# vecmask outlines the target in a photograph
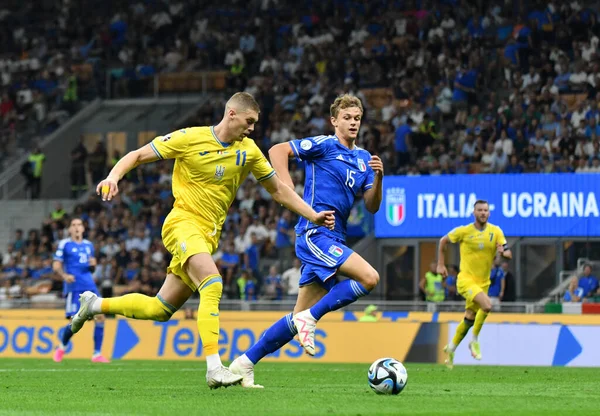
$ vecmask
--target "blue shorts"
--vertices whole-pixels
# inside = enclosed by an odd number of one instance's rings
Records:
[[[67,292],[65,296],[66,300],[66,305],[65,312],[66,318],[70,318],[75,315],[78,311],[80,306],[79,297],[85,291],[73,291],[71,292]],[[99,291],[95,288],[92,290],[88,290],[99,296]]]
[[[339,267],[346,261],[353,251],[344,244],[343,240],[338,239],[316,229],[312,229],[301,235],[296,238],[296,255],[302,263],[301,272],[301,277],[299,283],[300,287],[316,282],[322,285],[325,289],[330,290],[338,282],[334,277]]]

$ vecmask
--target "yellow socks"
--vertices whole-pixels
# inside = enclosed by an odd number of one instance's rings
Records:
[[[206,357],[213,355],[218,354],[218,345],[220,325],[219,316],[219,305],[222,293],[223,287],[222,279],[220,275],[212,275],[203,280],[199,288],[200,298],[197,320],[198,329]]]
[[[449,349],[453,352],[456,348],[464,338],[469,330],[474,324],[475,321],[465,318],[458,326],[452,341],[449,345]]]
[[[489,313],[484,312],[481,308],[477,313],[475,318],[473,330],[474,340],[476,341],[484,323]]]
[[[119,297],[102,299],[100,308],[102,314],[113,314],[125,316],[131,318],[143,320],[168,321],[177,308],[171,305],[158,295],[155,297],[151,297],[141,294],[133,293]]]

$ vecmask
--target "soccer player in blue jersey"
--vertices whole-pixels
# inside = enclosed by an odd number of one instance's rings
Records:
[[[72,218],[70,222],[69,231],[70,238],[61,240],[54,256],[53,269],[64,280],[63,293],[66,298],[66,318],[71,319],[79,309],[79,299],[81,294],[86,291],[91,291],[98,295],[98,291],[92,275],[97,262],[94,256],[94,245],[83,237],[85,229],[81,218]],[[101,355],[101,350],[104,333],[104,315],[95,315],[96,324],[94,331],[94,351],[91,362],[104,363],[110,362]],[[73,335],[70,322],[63,330],[60,344],[54,353],[54,362],[61,362],[65,353],[68,343]]]
[[[294,187],[288,168],[289,159],[293,157],[305,163],[305,183],[304,200],[315,209],[335,211],[335,227],[332,231],[301,218],[296,227],[296,254],[302,263],[299,294],[293,313],[285,316],[268,329],[258,342],[231,364],[230,371],[243,377],[242,383],[244,387],[263,387],[254,383],[254,365],[265,356],[275,351],[293,339],[296,334],[307,355],[315,355],[314,333],[318,320],[327,313],[341,308],[368,294],[379,282],[379,274],[371,265],[345,245],[346,224],[357,194],[362,193],[367,209],[373,213],[378,212],[382,199],[383,164],[380,158],[355,145],[363,113],[362,103],[358,98],[348,95],[342,95],[335,100],[330,109],[331,122],[335,129],[335,135],[310,137],[276,145],[269,152],[272,164],[281,180],[293,189]],[[338,282],[335,277],[338,271],[350,279]]]

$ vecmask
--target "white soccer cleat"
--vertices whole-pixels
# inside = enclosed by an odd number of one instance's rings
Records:
[[[293,321],[298,333],[298,338],[300,343],[303,347],[308,355],[315,356],[315,343],[314,339],[317,320],[311,315],[310,310],[306,309],[293,316]]]
[[[221,387],[227,387],[241,383],[243,377],[239,375],[234,374],[227,368],[221,365],[221,366],[215,369],[207,371],[206,380],[208,385],[211,389],[215,389]]]
[[[247,388],[259,388],[261,389],[265,387],[254,383],[254,366],[246,357],[246,360],[243,359],[244,356],[240,356],[233,361],[229,367],[229,369],[233,374],[238,375],[243,377],[241,383],[242,387]]]
[[[83,326],[86,321],[93,319],[94,315],[91,310],[93,303],[98,297],[97,295],[90,291],[85,291],[79,298],[80,303],[80,307],[78,311],[72,320],[71,325],[71,329],[74,334],[78,332]]]

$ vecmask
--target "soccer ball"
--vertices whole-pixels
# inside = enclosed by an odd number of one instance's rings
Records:
[[[407,372],[402,363],[392,358],[382,358],[375,361],[370,367],[368,373],[368,379],[369,385],[377,394],[390,394],[397,395],[405,388],[407,381]]]

